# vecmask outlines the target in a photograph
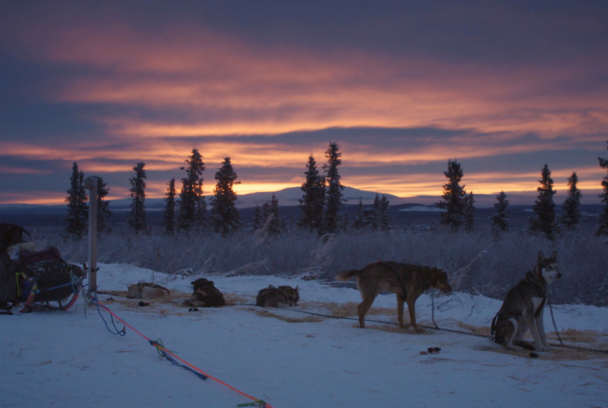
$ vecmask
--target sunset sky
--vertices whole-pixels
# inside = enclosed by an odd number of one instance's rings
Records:
[[[241,182],[236,191],[240,194],[296,187],[302,184],[308,155],[313,154],[321,168],[329,141],[338,142],[342,153],[341,180],[347,186],[405,197],[441,194],[449,158],[461,162],[466,190],[479,194],[535,192],[543,165],[548,164],[558,191],[566,192],[566,179],[575,171],[587,203],[600,203],[597,195],[604,172],[598,165],[598,156],[608,158],[608,1],[368,1],[58,1],[0,0],[0,203],[62,203],[67,194],[72,164],[75,160],[86,176],[99,175],[110,185],[110,198],[127,198],[134,164],[146,162],[148,197],[163,197],[170,177],[185,177],[180,168],[194,147],[205,157],[204,195],[212,194],[215,173],[225,157],[230,157]]]

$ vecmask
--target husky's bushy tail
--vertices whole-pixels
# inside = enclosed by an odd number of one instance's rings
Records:
[[[334,277],[339,280],[346,281],[353,278],[358,276],[361,271],[359,270],[350,270],[346,271],[342,271]]]

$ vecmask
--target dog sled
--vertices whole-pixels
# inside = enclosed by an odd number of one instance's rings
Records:
[[[82,268],[64,261],[58,249],[54,247],[42,250],[36,251],[34,243],[26,239],[24,235],[30,236],[23,227],[12,224],[0,223],[0,302],[6,307],[10,302],[14,306],[19,303],[24,302],[21,312],[30,312],[34,303],[42,303],[52,309],[67,310],[75,303],[78,298],[85,274]]]
[[[18,263],[22,272],[23,292],[21,298],[26,300],[21,312],[29,311],[33,303],[45,303],[47,307],[53,309],[68,310],[78,299],[84,276],[84,271],[79,266],[67,263],[62,258],[57,248],[53,247],[42,251],[28,252],[20,254]]]

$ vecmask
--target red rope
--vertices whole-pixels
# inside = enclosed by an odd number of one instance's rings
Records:
[[[155,347],[160,349],[186,365],[192,369],[200,373],[222,385],[234,391],[239,394],[256,402],[258,402],[258,399],[243,392],[216,378],[208,374],[199,368],[184,360],[167,349],[163,347],[156,343]],[[150,343],[150,339],[137,330],[115,314],[107,307],[102,305],[97,301],[98,305],[102,307],[109,313],[118,320],[145,339]],[[273,408],[269,403],[265,403],[264,408]]]

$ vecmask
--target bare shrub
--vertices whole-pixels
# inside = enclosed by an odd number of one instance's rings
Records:
[[[331,280],[340,270],[359,269],[372,262],[390,260],[438,267],[446,271],[458,291],[501,298],[535,265],[537,254],[540,249],[548,256],[556,249],[562,278],[551,286],[552,301],[556,303],[576,302],[608,306],[608,253],[604,240],[594,237],[592,229],[581,228],[575,232],[561,235],[554,242],[522,231],[504,232],[498,239],[488,230],[455,233],[445,229],[425,231],[402,230],[357,232],[323,236],[298,230],[276,236],[259,236],[248,230],[225,236],[213,233],[191,233],[187,235],[166,236],[162,234],[134,235],[125,230],[116,229],[112,234],[101,236],[98,241],[98,260],[102,263],[125,263],[173,274],[188,269],[194,273],[221,274],[264,274],[302,276]],[[86,240],[78,241],[63,238],[59,230],[54,231],[47,228],[31,231],[35,240],[48,246],[58,246],[65,259],[79,264],[88,261],[88,245]]]

